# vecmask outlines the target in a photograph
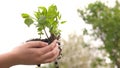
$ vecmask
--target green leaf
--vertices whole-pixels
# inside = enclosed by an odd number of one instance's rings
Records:
[[[48,11],[52,11],[56,12],[57,10],[57,9],[56,5],[51,5],[50,7],[49,5]]]
[[[40,26],[37,30],[40,32],[43,30],[42,26],[41,28]]]
[[[20,15],[24,18],[26,18],[30,17],[29,14],[23,13]]]
[[[34,15],[38,20],[41,14],[40,12],[34,12]]]
[[[43,15],[46,15],[47,14],[47,10],[46,7],[41,7],[40,5],[39,10],[43,10],[41,11]]]
[[[45,25],[46,20],[46,16],[40,16],[40,18],[38,20],[39,24]]]
[[[54,5],[52,5],[48,7],[48,11],[47,15],[52,17],[53,18],[58,14],[59,14],[57,11],[57,7]]]
[[[26,18],[24,22],[28,27],[32,24],[33,24],[34,21],[30,18]]]
[[[61,15],[59,13],[58,18],[59,19],[61,19]]]
[[[83,35],[87,35],[88,34],[88,30],[86,29],[83,30]]]
[[[62,21],[61,24],[67,23],[66,22],[66,21]]]

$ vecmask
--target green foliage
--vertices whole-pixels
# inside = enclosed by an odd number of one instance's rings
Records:
[[[34,22],[30,16],[28,14],[24,13],[23,12],[22,17],[25,18],[24,22],[28,27]]]
[[[57,37],[60,35],[61,30],[59,29],[58,28],[59,24],[63,24],[67,21],[60,21],[61,17],[61,16],[58,10],[57,11],[57,6],[52,4],[52,5],[49,6],[48,9],[46,7],[42,6],[38,7],[38,10],[34,12],[34,16],[36,17],[33,17],[26,13],[23,13],[22,16],[24,18],[24,22],[28,27],[33,24],[36,26],[38,33],[40,36],[44,34],[43,30],[44,32],[46,28],[48,28],[51,35],[53,35]]]
[[[116,5],[113,7],[109,7],[103,3],[99,1],[97,1],[94,3],[89,4],[87,8],[84,10],[80,10],[79,8],[78,13],[79,11],[80,15],[87,24],[91,24],[93,27],[93,33],[92,35],[96,38],[100,38],[103,42],[105,46],[104,47],[105,50],[109,53],[109,57],[113,62],[114,63],[119,67],[117,68],[120,68],[120,60],[119,62],[120,56],[120,3],[116,0]]]

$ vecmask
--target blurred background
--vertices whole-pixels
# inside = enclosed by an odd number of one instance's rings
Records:
[[[60,25],[60,29],[62,30],[61,39],[61,44],[63,49],[62,54],[63,52],[63,57],[59,61],[60,68],[120,68],[120,19],[120,0],[71,0],[2,0],[4,1],[0,1],[0,9],[1,7],[0,14],[0,42],[0,54],[7,52],[18,46],[26,41],[26,40],[39,37],[36,30],[34,26],[32,26],[29,28],[24,24],[24,20],[21,16],[22,13],[28,13],[32,14],[36,10],[38,6],[43,6],[47,7],[51,5],[51,4],[55,4],[60,12],[63,20],[67,21],[64,25]],[[34,68],[37,66],[35,65],[28,65],[30,66],[24,65],[17,65],[10,68]],[[55,68],[53,63],[49,63],[42,66],[42,68]]]

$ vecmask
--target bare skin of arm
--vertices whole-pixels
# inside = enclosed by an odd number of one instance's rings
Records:
[[[3,54],[0,55],[0,68],[8,68],[15,65],[34,65],[38,64],[47,63],[54,61],[58,56],[59,55],[59,51],[57,43],[57,40],[54,40],[49,46],[47,43],[40,41],[33,41],[27,42],[17,47],[11,51],[7,53]]]

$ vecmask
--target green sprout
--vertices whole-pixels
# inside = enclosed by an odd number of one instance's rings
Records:
[[[48,39],[48,34],[47,34],[46,29],[50,30],[49,31],[50,36],[53,37],[55,38],[53,39],[57,39],[60,35],[61,31],[62,30],[58,29],[59,24],[63,24],[67,21],[60,21],[61,19],[61,15],[57,9],[57,6],[53,4],[51,5],[47,8],[43,6],[38,7],[38,10],[34,12],[34,17],[33,17],[30,15],[26,13],[22,13],[21,16],[22,14],[22,18],[24,18],[24,22],[29,28],[33,23],[36,27],[38,32],[38,36],[39,34],[41,38],[41,34],[42,35],[46,34],[46,35]]]

